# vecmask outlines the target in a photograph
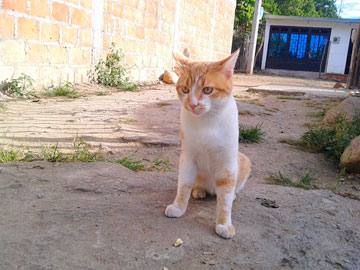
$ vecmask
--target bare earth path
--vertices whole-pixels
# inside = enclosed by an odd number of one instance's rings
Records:
[[[240,123],[252,125],[260,123],[266,134],[260,144],[240,144],[240,150],[250,157],[254,165],[253,173],[246,187],[234,202],[233,222],[238,233],[229,242],[220,238],[214,232],[215,197],[197,201],[191,200],[186,215],[179,219],[167,219],[163,213],[166,206],[175,197],[177,165],[180,150],[179,133],[179,106],[173,86],[151,86],[138,93],[113,93],[107,96],[92,95],[73,101],[43,99],[38,102],[26,101],[6,101],[6,111],[0,114],[0,134],[6,134],[0,141],[1,145],[25,146],[37,151],[44,145],[59,144],[60,148],[70,150],[75,136],[85,139],[93,149],[99,149],[113,157],[132,156],[136,159],[153,159],[159,156],[170,161],[171,172],[133,172],[117,164],[107,163],[54,163],[40,162],[0,164],[0,270],[25,269],[161,269],[165,266],[169,269],[360,269],[360,201],[337,195],[327,189],[305,190],[265,184],[265,178],[279,171],[295,179],[309,170],[318,176],[316,185],[329,189],[334,186],[339,172],[336,165],[322,155],[304,152],[292,146],[279,143],[279,139],[289,136],[299,138],[306,130],[305,123],[316,121],[316,118],[307,116],[309,112],[318,112],[330,102],[324,98],[279,99],[278,97],[244,92],[250,86],[275,83],[297,85],[330,86],[334,83],[277,77],[237,75],[235,81],[234,94],[238,102]],[[347,179],[338,189],[339,194],[351,193],[359,196],[359,180]],[[110,91],[96,86],[81,86],[84,92]],[[268,208],[261,204],[262,199],[275,200],[278,208]],[[171,244],[180,237],[185,243],[176,249]]]

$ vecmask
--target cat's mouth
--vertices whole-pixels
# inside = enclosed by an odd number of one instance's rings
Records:
[[[204,112],[204,108],[203,107],[199,107],[199,106],[195,108],[189,108],[189,107],[187,108],[189,112],[190,111],[192,114],[196,115],[200,115]]]

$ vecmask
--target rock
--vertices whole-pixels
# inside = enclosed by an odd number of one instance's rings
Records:
[[[336,82],[334,86],[333,87],[333,88],[337,88],[337,89],[341,88],[345,88],[344,87],[341,83],[337,82]]]
[[[162,79],[163,81],[164,82],[168,84],[176,84],[178,80],[178,75],[173,71],[165,71],[165,72]]]
[[[358,136],[352,140],[350,144],[345,150],[342,155],[340,161],[340,165],[350,171],[354,173],[360,173],[360,136]]]
[[[351,119],[354,117],[356,109],[360,109],[360,98],[358,97],[349,97],[337,105],[328,110],[325,115],[323,119],[323,122],[330,124],[334,123],[334,120],[335,116],[341,113],[345,114],[346,118]]]

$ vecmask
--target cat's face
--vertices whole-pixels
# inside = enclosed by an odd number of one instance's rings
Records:
[[[179,99],[186,110],[197,116],[203,115],[209,112],[215,112],[221,110],[231,94],[232,88],[232,77],[233,71],[238,55],[238,50],[234,54],[223,60],[216,62],[194,62],[189,59],[176,54],[174,56],[178,64],[176,68],[179,74],[179,78],[176,87],[177,92]]]

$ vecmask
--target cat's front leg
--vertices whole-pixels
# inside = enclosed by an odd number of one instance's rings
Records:
[[[182,216],[185,212],[187,207],[190,196],[195,180],[197,174],[197,170],[195,165],[193,161],[189,158],[182,154],[180,160],[178,182],[177,194],[173,204],[167,206],[164,214],[168,217],[178,217]]]
[[[224,177],[221,178],[216,181],[217,206],[216,211],[216,227],[215,229],[217,234],[226,239],[232,238],[235,234],[235,229],[231,221],[231,213],[233,200],[235,191],[236,181],[236,177],[234,173],[227,172]]]

